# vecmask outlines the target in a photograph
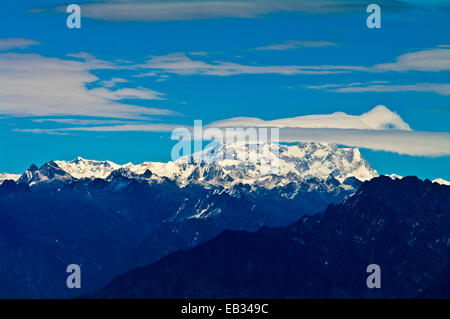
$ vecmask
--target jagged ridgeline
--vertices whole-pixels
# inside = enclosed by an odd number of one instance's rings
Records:
[[[78,158],[72,161],[51,161],[40,167],[33,165],[21,175],[1,175],[7,178],[0,186],[0,261],[0,297],[67,297],[88,293],[105,285],[114,277],[131,269],[151,263],[177,250],[190,248],[215,237],[226,229],[256,231],[263,226],[279,227],[288,225],[306,215],[312,215],[326,209],[329,204],[337,204],[354,194],[363,182],[378,175],[362,157],[358,150],[317,143],[303,143],[291,146],[279,145],[279,168],[275,171],[268,171],[263,162],[252,163],[241,159],[248,158],[252,148],[236,144],[219,146],[212,152],[208,151],[209,164],[195,160],[188,163],[185,158],[169,163],[146,162],[138,165],[129,164],[119,165],[109,161],[97,161]],[[66,266],[74,263],[82,267],[82,289],[70,290],[66,287]],[[273,145],[265,144],[262,152],[269,159],[275,155]],[[236,154],[234,159],[223,157],[223,152]]]
[[[449,254],[450,250],[450,187],[412,177],[394,180],[384,175],[363,183],[357,193],[337,205],[330,205],[324,212],[311,216],[305,216],[287,227],[275,228],[265,227],[256,232],[227,231],[215,238],[188,250],[174,253],[153,264],[139,268],[117,277],[109,285],[89,296],[105,298],[418,298],[450,298]],[[381,267],[381,289],[368,289],[366,285],[366,266],[375,263]]]

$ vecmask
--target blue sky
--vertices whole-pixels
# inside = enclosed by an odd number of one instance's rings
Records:
[[[82,29],[67,29],[64,1],[21,1],[2,4],[0,23],[0,137],[3,143],[0,154],[0,172],[20,173],[33,163],[40,165],[49,160],[70,160],[78,156],[94,159],[107,159],[117,162],[168,161],[174,141],[169,140],[173,127],[193,124],[194,119],[201,119],[205,124],[237,117],[250,117],[268,121],[276,119],[341,112],[360,116],[380,104],[399,115],[411,130],[408,147],[402,147],[403,140],[392,140],[394,151],[386,151],[382,141],[374,141],[369,148],[363,141],[357,143],[366,159],[380,172],[450,180],[449,158],[450,86],[450,10],[443,1],[380,1],[382,29],[367,29],[365,1],[334,1],[334,7],[329,7],[309,1],[232,1],[210,2],[174,1],[159,3],[155,1],[112,1],[104,2],[78,1],[82,9]]]

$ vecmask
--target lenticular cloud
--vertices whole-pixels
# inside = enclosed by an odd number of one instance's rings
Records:
[[[383,105],[378,105],[368,112],[360,115],[351,115],[341,112],[336,112],[331,114],[317,115],[311,115],[267,121],[257,118],[240,117],[228,119],[212,123],[211,126],[220,127],[240,127],[244,126],[261,127],[296,128],[323,128],[346,129],[373,130],[385,130],[389,129],[404,130],[411,130],[408,124],[404,122],[402,118],[397,113],[393,112]]]
[[[450,134],[445,132],[427,132],[413,131],[407,123],[396,113],[379,104],[371,110],[360,115],[350,115],[342,112],[320,115],[312,115],[266,121],[258,118],[250,118],[244,117],[227,119],[210,124],[212,127],[280,127],[279,136],[280,142],[318,142],[338,144],[349,146],[416,156],[445,156],[450,155]]]

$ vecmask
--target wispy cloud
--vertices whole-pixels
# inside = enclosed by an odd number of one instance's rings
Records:
[[[138,1],[140,0],[129,1],[125,0],[119,1],[115,1],[87,3],[81,5],[84,16],[96,19],[111,21],[170,21],[191,20],[225,18],[255,18],[264,15],[277,12],[294,12],[317,13],[352,11],[363,11],[371,1],[333,0],[324,1],[306,0],[286,0],[282,1],[268,0],[198,0],[191,1],[180,0],[168,1],[156,0]],[[386,10],[395,9],[399,9],[407,7],[403,2],[394,0],[379,0],[378,4],[382,5]],[[37,13],[45,10],[41,8],[31,10]],[[62,12],[65,7],[59,7],[55,9]]]
[[[242,117],[223,120],[211,123],[211,126],[218,127],[240,127],[245,126],[250,127],[274,127],[283,128],[287,127],[304,128],[324,128],[347,129],[374,130],[389,130],[393,129],[400,130],[411,130],[408,124],[404,122],[402,118],[397,113],[393,112],[384,106],[379,105],[368,112],[360,115],[351,115],[341,112],[336,112],[331,114],[315,115],[310,115],[266,121],[258,118],[254,118]]]
[[[116,78],[112,78],[109,80],[105,80],[100,83],[101,85],[107,88],[115,87],[120,83],[125,83],[130,82],[126,79],[120,78],[114,77]]]
[[[267,65],[261,66],[247,65],[231,62],[219,61],[207,62],[197,59],[193,59],[182,53],[177,53],[164,56],[151,57],[146,64],[139,66],[145,68],[153,70],[148,75],[154,76],[156,72],[160,72],[171,73],[181,75],[198,75],[227,76],[245,74],[276,74],[285,75],[308,74],[327,74],[340,73],[359,70],[364,70],[364,67],[354,66],[325,65],[317,66],[280,65]],[[145,77],[145,74],[140,75]]]
[[[441,45],[439,48],[430,49],[404,54],[397,57],[396,61],[392,63],[388,63],[378,64],[373,67],[372,70],[377,72],[392,71],[402,72],[407,71],[426,71],[431,72],[446,71],[450,71],[450,47]]]
[[[382,106],[378,106],[368,112],[360,115],[351,115],[341,112],[325,115],[312,115],[267,121],[256,118],[234,118],[211,123],[206,127],[215,127],[225,130],[230,127],[279,127],[280,142],[319,142],[332,143],[381,151],[393,152],[415,156],[439,156],[450,155],[450,133],[412,131],[408,124],[397,114]],[[39,134],[67,134],[74,132],[171,132],[176,128],[183,127],[192,131],[192,127],[175,124],[143,123],[139,124],[127,124],[92,126],[80,126],[51,129],[34,128],[30,129],[15,129],[15,131]]]
[[[106,61],[98,60],[88,54],[73,54],[67,59],[49,58],[36,54],[0,53],[0,114],[4,114],[20,116],[35,116],[68,115],[123,118],[137,118],[150,115],[169,115],[174,113],[170,110],[132,105],[118,102],[123,99],[142,99],[147,100],[162,99],[164,94],[144,88],[126,88],[115,90],[111,90],[105,87],[87,88],[87,84],[99,83],[99,79],[90,72],[99,69],[109,69],[113,70],[120,67]]]
[[[156,76],[160,73],[169,73],[181,75],[194,75],[227,76],[246,74],[271,74],[288,75],[311,74],[321,75],[354,72],[366,72],[373,73],[393,71],[397,72],[412,71],[434,72],[450,70],[450,49],[442,47],[404,54],[396,58],[396,62],[379,64],[371,66],[345,65],[331,65],[327,64],[317,65],[248,65],[240,63],[225,61],[210,61],[206,57],[198,56],[193,58],[183,53],[177,53],[161,56],[151,56],[149,60],[144,64],[136,66],[141,69],[149,69],[149,71],[140,73],[136,76]],[[446,86],[430,85],[417,85],[415,89],[419,90],[435,92],[443,95],[447,90]],[[407,86],[403,87],[399,86],[396,90],[413,90],[414,88]],[[378,90],[388,87],[379,86]]]
[[[189,55],[198,56],[206,56],[209,54],[206,52],[202,51],[199,51],[195,52],[189,52]]]
[[[32,122],[39,123],[43,123],[50,122],[63,124],[80,125],[107,125],[107,124],[111,125],[128,123],[128,122],[120,120],[104,120],[84,119],[62,118],[45,118],[43,119],[33,119]]]
[[[375,84],[386,84],[391,82],[389,81],[371,81],[369,82],[353,82],[345,84],[330,84],[316,85],[312,85],[306,86],[307,88],[314,89],[333,89],[335,88],[346,87],[361,86]]]
[[[341,112],[323,115],[311,115],[267,121],[256,118],[234,118],[211,123],[210,126],[223,128],[230,127],[279,127],[280,142],[319,142],[332,143],[381,151],[385,151],[416,156],[437,156],[450,155],[450,133],[412,131],[408,124],[397,114],[382,106],[378,106],[368,112],[360,115],[351,115]]]
[[[293,40],[289,40],[281,43],[264,46],[258,47],[253,50],[264,51],[282,51],[286,50],[299,48],[304,47],[322,47],[337,46],[337,43],[326,41],[311,41]]]
[[[433,157],[450,155],[450,133],[442,132],[399,131],[397,130],[369,130],[313,128],[280,128],[280,141],[287,142],[296,142],[300,141],[311,142],[319,142],[332,143],[355,147],[370,149],[380,151],[385,151],[414,156],[426,156]]]
[[[307,88],[314,89],[321,89],[326,90],[331,92],[346,93],[378,92],[430,92],[442,95],[450,95],[450,84],[440,83],[421,83],[401,85],[395,84],[389,84],[389,82],[383,81],[374,81],[372,82],[364,83],[334,84],[328,84],[316,86],[307,86]]]
[[[165,94],[156,91],[141,87],[135,88],[137,89],[131,88],[126,88],[115,90],[114,91],[104,88],[100,88],[90,89],[91,93],[106,99],[113,100],[134,99],[149,100],[164,100],[165,98],[163,97]]]
[[[0,51],[4,51],[14,49],[24,49],[34,45],[39,45],[40,43],[39,42],[28,39],[22,38],[3,38],[5,39],[0,39]]]
[[[115,125],[93,126],[79,127],[81,126],[64,128],[46,129],[37,128],[29,129],[19,129],[17,128],[13,130],[17,132],[22,132],[38,134],[46,134],[65,133],[73,131],[83,132],[170,132],[176,128],[180,127],[180,125],[170,124],[148,124],[131,124]]]

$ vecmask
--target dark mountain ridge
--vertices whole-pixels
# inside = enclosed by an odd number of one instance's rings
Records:
[[[153,264],[133,270],[117,277],[105,287],[89,296],[103,298],[334,298],[338,297],[367,298],[411,298],[431,296],[443,298],[448,295],[449,288],[442,285],[442,280],[448,280],[448,270],[450,258],[450,187],[412,177],[393,180],[389,177],[381,176],[364,183],[356,193],[337,205],[331,205],[322,213],[304,217],[287,227],[273,228],[265,227],[254,233],[239,231],[226,231],[217,237],[194,248],[174,253]],[[381,268],[382,288],[370,290],[366,285],[366,269],[369,264],[378,264]]]
[[[331,177],[326,180],[313,179],[294,182],[271,189],[243,184],[237,184],[227,189],[220,185],[207,187],[193,183],[182,187],[170,179],[150,180],[152,173],[149,169],[140,174],[134,173],[124,168],[114,170],[105,178],[74,178],[66,173],[54,162],[50,162],[39,168],[33,166],[16,182],[7,180],[0,184],[0,215],[2,219],[4,232],[0,234],[1,259],[0,276],[3,283],[0,287],[0,295],[10,297],[71,297],[81,293],[87,293],[106,284],[115,276],[133,268],[153,262],[174,251],[191,247],[216,236],[226,229],[254,231],[265,225],[278,226],[286,225],[306,214],[310,214],[323,210],[331,203],[337,203],[356,190],[356,186],[346,187],[336,186],[337,180]],[[67,264],[79,264],[83,272],[83,284],[81,290],[68,290],[65,283]],[[362,182],[349,180],[355,185]]]

